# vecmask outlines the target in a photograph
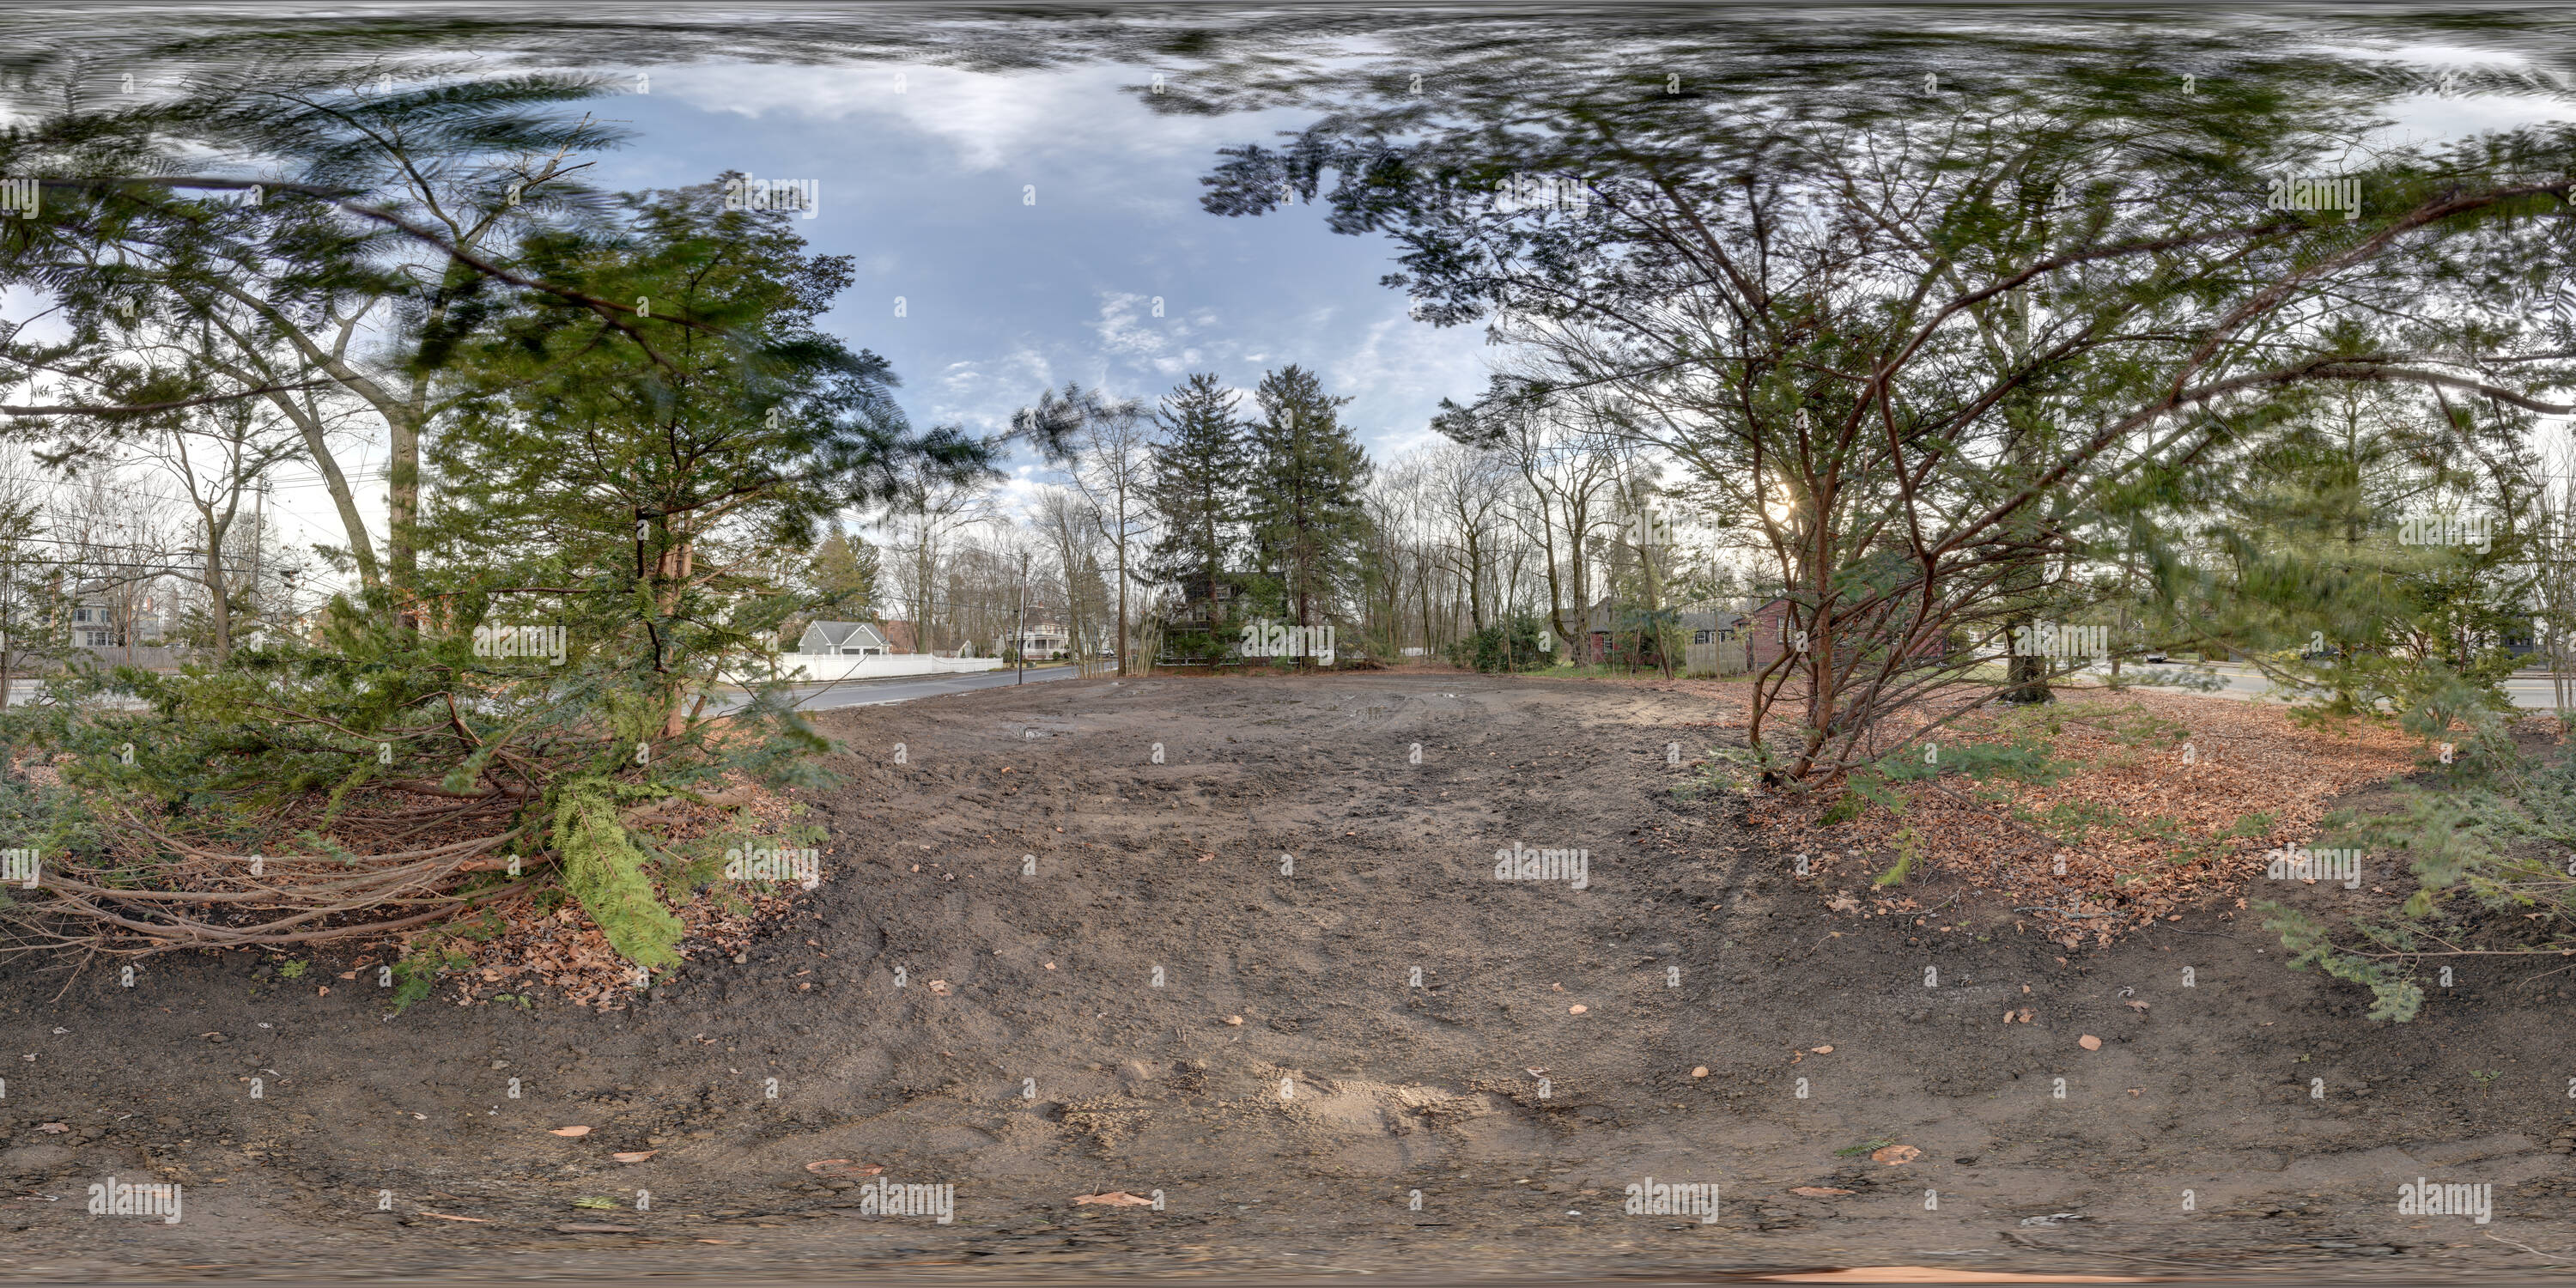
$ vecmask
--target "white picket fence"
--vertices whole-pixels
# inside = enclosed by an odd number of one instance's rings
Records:
[[[881,654],[858,657],[796,654],[778,654],[780,672],[803,684],[928,675],[982,672],[1001,669],[1005,663],[999,658],[954,658],[923,654]]]

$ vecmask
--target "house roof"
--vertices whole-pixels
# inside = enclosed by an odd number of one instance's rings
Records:
[[[819,634],[819,642],[829,647],[838,648],[855,646],[889,648],[886,636],[868,623],[818,621],[810,624],[804,636],[810,641]]]
[[[1751,614],[1739,603],[1702,601],[1697,603],[1668,605],[1663,611],[1672,615],[1668,620],[1675,628],[1695,630],[1737,626]],[[1587,631],[1598,634],[1626,628],[1638,620],[1642,610],[1626,606],[1620,606],[1605,598],[1594,605],[1587,615]]]

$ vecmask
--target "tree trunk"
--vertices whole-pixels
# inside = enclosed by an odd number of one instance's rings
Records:
[[[418,426],[409,416],[389,417],[390,447],[388,466],[388,581],[400,624],[412,630],[419,629],[420,619],[415,599],[418,591],[417,512],[420,467]]]
[[[1471,633],[1480,633],[1486,625],[1481,583],[1482,554],[1478,533],[1470,523],[1465,529],[1464,542],[1467,558],[1466,576]]]
[[[224,525],[218,525],[209,510],[204,515],[207,529],[207,547],[204,557],[205,566],[204,575],[210,598],[210,624],[213,630],[218,661],[228,658],[232,647],[228,580],[221,555],[221,544]]]
[[[1116,673],[1121,677],[1128,676],[1129,632],[1128,564],[1128,532],[1123,485],[1118,505],[1119,535],[1117,540],[1118,572],[1117,615],[1115,649]]]
[[[2042,418],[2047,414],[2027,393],[2018,388],[2006,400],[2006,406],[2019,411],[2026,425],[2006,463],[2006,476],[2016,482],[2029,477],[2046,454],[2040,447]],[[2006,690],[2000,695],[2002,701],[2019,704],[2045,703],[2054,699],[2047,681],[2047,657],[2013,655],[2008,658]],[[2045,565],[2022,556],[2004,575],[2003,585],[2007,592],[2023,597],[2037,593],[2045,579]],[[2008,303],[2012,360],[2017,365],[2025,360],[2028,348],[2028,297],[2016,291]],[[2036,616],[2025,598],[2005,623],[2009,651],[2012,641],[2024,641],[2032,654],[2045,653],[2037,647]],[[2037,537],[2031,508],[2013,522],[2016,535],[2027,541]]]

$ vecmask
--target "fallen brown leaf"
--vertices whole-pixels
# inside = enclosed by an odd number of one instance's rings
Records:
[[[950,995],[951,987],[946,980],[935,979],[928,982],[928,988],[934,995],[945,996]]]
[[[43,1133],[54,1134],[62,1134],[71,1131],[67,1124],[58,1122],[40,1124],[37,1130]]]
[[[439,1219],[459,1222],[490,1223],[489,1219],[430,1212],[423,1210],[418,1215]]]
[[[2137,1011],[2143,1013],[2149,1010],[2149,1003],[2139,999],[2125,999],[2124,1004]]]
[[[1151,1206],[1152,1200],[1148,1198],[1143,1198],[1121,1191],[1105,1192],[1107,1193],[1074,1196],[1073,1202],[1078,1205],[1085,1204],[1096,1204],[1114,1206]]]
[[[630,1164],[644,1161],[652,1157],[659,1152],[657,1149],[640,1151],[612,1153],[611,1157],[616,1161]]]
[[[805,1165],[807,1171],[824,1176],[847,1175],[877,1175],[884,1171],[883,1165],[859,1165],[848,1159],[834,1159],[816,1160]]]
[[[1829,1054],[1834,1051],[1834,1047],[1829,1044],[1812,1048],[1812,1052],[1818,1054]]]
[[[2094,1035],[2086,1034],[2079,1037],[2078,1042],[2079,1046],[2088,1051],[2098,1051],[2102,1045],[2102,1040]]]
[[[1569,1007],[1569,1014],[1579,1015],[1587,1013],[1588,1007],[1581,1004],[1575,1004]]]
[[[2404,769],[2413,752],[2397,729],[2346,736],[2301,727],[2284,712],[2242,702],[2174,694],[2089,692],[2069,701],[2071,718],[2050,753],[2074,772],[1981,799],[1929,787],[1911,790],[1905,809],[1869,811],[1829,834],[1817,825],[1815,802],[1781,799],[1754,807],[1754,819],[1785,850],[1857,845],[1862,852],[1907,827],[1940,859],[1937,869],[1992,892],[2045,894],[2015,903],[2047,902],[2089,919],[2086,924],[2044,913],[2036,925],[2015,921],[2016,933],[2034,932],[2071,958],[2073,948],[2102,948],[2151,919],[2163,924],[2213,897],[2242,896],[2244,883],[2260,876],[2264,853],[2311,832],[2329,797]],[[2010,818],[2069,806],[2106,811],[2136,823],[2155,818],[2181,824],[2159,839],[2132,838],[2063,868],[2024,853],[2029,833]],[[2190,767],[2163,756],[2140,761],[2124,725],[2131,719],[2152,720],[2177,737],[2198,739],[2202,759]],[[2006,725],[1971,717],[1950,733],[1968,741],[2011,736]],[[2275,821],[2266,835],[2237,836],[2233,826],[2257,808]],[[1713,685],[1710,692],[1740,713],[1747,708],[1737,692]]]
[[[1892,1166],[1899,1165],[1912,1161],[1921,1155],[1921,1149],[1908,1145],[1890,1145],[1873,1152],[1870,1156],[1872,1161]]]
[[[1854,1193],[1854,1191],[1836,1188],[1813,1186],[1792,1187],[1786,1192],[1806,1197],[1821,1197],[1846,1196]]]
[[[593,1129],[585,1124],[551,1129],[550,1133],[562,1137],[580,1137],[586,1135]]]
[[[1692,1069],[1690,1076],[1696,1079],[1706,1077],[1710,1070],[1705,1066],[1697,1066]]]

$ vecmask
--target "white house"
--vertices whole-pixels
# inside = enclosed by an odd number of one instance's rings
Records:
[[[1021,655],[1033,658],[1046,658],[1065,651],[1069,644],[1066,629],[1058,623],[1040,623],[1030,625],[1020,634],[1018,649]]]

